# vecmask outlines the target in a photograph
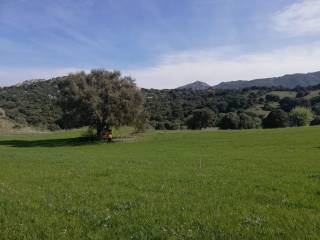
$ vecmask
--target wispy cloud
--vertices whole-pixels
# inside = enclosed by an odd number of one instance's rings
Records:
[[[320,0],[303,0],[291,5],[285,9],[276,13],[273,17],[273,28],[279,32],[283,32],[292,36],[311,35],[320,34]]]
[[[270,77],[291,73],[320,71],[320,42],[312,44],[288,47],[270,51],[252,52],[242,52],[237,48],[232,47],[219,49],[211,49],[179,53],[163,56],[159,63],[153,66],[145,68],[127,70],[126,73],[135,78],[140,86],[148,88],[174,88],[187,83],[197,80],[203,81],[213,85],[222,81],[241,80],[249,80],[257,78]]]

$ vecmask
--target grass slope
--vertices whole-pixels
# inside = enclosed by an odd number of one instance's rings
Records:
[[[0,115],[0,135],[7,134],[12,134],[25,133],[29,133],[40,132],[40,130],[37,130],[30,127],[24,126],[17,124],[10,120],[4,117],[1,117]]]
[[[0,239],[253,239],[320,239],[320,128],[242,131],[173,132],[157,132],[140,139],[113,144],[87,143],[76,138],[80,132],[68,132],[56,134],[36,135],[0,136]]]
[[[295,91],[272,91],[271,94],[274,95],[279,96],[281,99],[286,97],[295,98],[297,94]]]

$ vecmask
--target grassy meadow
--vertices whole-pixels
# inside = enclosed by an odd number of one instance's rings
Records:
[[[198,239],[320,239],[320,127],[309,127],[274,130],[152,132],[139,137],[110,144],[87,142],[80,138],[82,131],[76,131],[44,134],[0,135],[0,239]]]

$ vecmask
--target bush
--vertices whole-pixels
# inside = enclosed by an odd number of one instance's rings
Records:
[[[168,130],[176,130],[180,129],[180,123],[175,121],[174,122],[166,121],[164,124],[165,129]]]
[[[307,96],[309,93],[310,92],[304,89],[299,89],[297,92],[297,93],[296,97],[299,98],[301,98]]]
[[[255,129],[260,127],[261,125],[261,119],[255,116],[249,115],[251,114],[244,113],[240,113],[239,116],[240,121],[239,122],[239,128],[242,129]]]
[[[165,121],[161,122],[153,122],[152,125],[156,130],[176,130],[180,129],[180,125],[179,122],[172,122],[168,121]]]
[[[218,127],[222,129],[239,129],[240,121],[240,119],[237,113],[233,112],[229,112],[231,113],[223,114],[220,118],[220,119],[218,123]]]
[[[53,131],[57,131],[62,129],[56,124],[50,124],[47,126],[48,130]]]
[[[189,129],[193,129],[193,130],[197,129],[201,129],[209,127],[211,127],[215,124],[214,123],[215,116],[213,112],[207,109],[197,109],[199,110],[194,110],[191,116],[187,119],[186,124],[188,128]]]
[[[269,102],[279,102],[280,101],[280,97],[277,95],[272,94],[268,94],[267,96],[266,94],[266,101]]]
[[[320,115],[320,103],[315,103],[312,107],[312,109],[315,114]]]
[[[284,97],[280,102],[280,108],[285,111],[288,112],[289,112],[296,107],[305,107],[307,108],[311,106],[310,100],[302,98],[298,99],[299,98],[294,98]]]
[[[312,121],[312,122],[309,124],[313,126],[316,125],[320,125],[320,116],[316,116]]]
[[[305,126],[310,125],[311,121],[312,121],[314,116],[311,110],[307,108],[303,107],[296,107],[290,112],[289,117],[290,125],[293,126]]]
[[[266,128],[280,128],[287,127],[289,124],[288,114],[282,110],[278,109],[278,110],[271,111],[268,115],[263,121],[263,127]]]

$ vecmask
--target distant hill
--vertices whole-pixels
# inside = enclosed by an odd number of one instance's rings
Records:
[[[42,81],[47,81],[44,79],[34,79],[32,80],[27,80],[17,84],[15,86],[19,87],[20,86],[24,86],[36,84]]]
[[[320,72],[312,72],[314,73],[300,74],[294,74],[286,75],[279,77],[259,79],[249,81],[245,81],[241,80],[239,81],[223,82],[215,86],[214,87],[214,88],[219,89],[240,89],[252,87],[283,87],[292,89],[298,86],[305,87],[312,86],[320,84]]]
[[[195,81],[195,82],[188,84],[178,88],[176,89],[192,90],[206,90],[210,88],[211,86],[206,83],[199,81]]]

